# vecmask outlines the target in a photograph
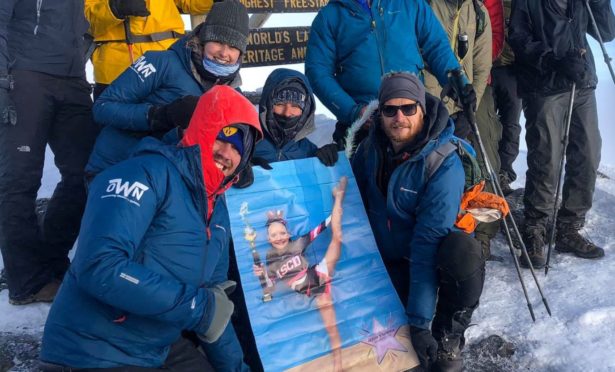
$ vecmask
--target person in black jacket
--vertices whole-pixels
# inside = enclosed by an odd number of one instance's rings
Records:
[[[84,168],[98,132],[91,119],[91,88],[85,77],[85,53],[83,39],[88,27],[84,14],[83,0],[50,1],[32,0],[1,0],[0,5],[0,243],[9,293],[9,302],[14,305],[52,301],[69,263],[67,255],[76,239],[85,203]],[[40,185],[47,144],[55,155],[54,161],[62,177],[49,202],[40,228],[35,213],[35,202]]]
[[[566,120],[573,84],[576,85],[570,127],[569,144],[567,149],[562,201],[558,214],[555,250],[572,253],[579,257],[594,259],[604,256],[604,251],[579,233],[585,221],[585,215],[592,205],[592,199],[600,157],[601,141],[598,124],[595,90],[597,82],[594,60],[586,36],[587,32],[596,39],[585,1],[588,1],[603,39],[609,41],[615,39],[615,17],[609,0],[515,0],[513,5],[509,33],[509,42],[515,54],[518,71],[518,89],[523,101],[523,107],[526,119],[526,134],[528,167],[524,200],[526,221],[523,236],[533,267],[545,267],[546,224],[552,213],[562,150]],[[523,258],[521,262],[525,267],[530,265]]]

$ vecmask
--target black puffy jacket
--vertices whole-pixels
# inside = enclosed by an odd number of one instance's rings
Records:
[[[513,4],[509,29],[509,43],[515,52],[519,86],[519,94],[523,96],[532,93],[548,95],[569,91],[572,86],[572,81],[543,64],[543,57],[552,51],[556,59],[564,58],[569,52],[586,49],[584,56],[589,73],[583,84],[577,84],[577,88],[595,88],[597,81],[594,59],[586,37],[587,33],[597,39],[584,0],[568,0],[567,10],[561,9],[557,4],[563,0],[515,0]],[[615,38],[615,17],[609,0],[588,0],[603,40],[610,41]]]

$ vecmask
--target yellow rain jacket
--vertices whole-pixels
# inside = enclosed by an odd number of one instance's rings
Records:
[[[147,17],[129,17],[130,29],[133,38],[132,55],[134,61],[147,51],[154,50],[165,50],[179,38],[183,35],[185,28],[180,12],[198,15],[209,13],[214,0],[145,0],[147,7],[151,14]],[[90,24],[90,32],[98,46],[91,57],[94,69],[94,79],[96,83],[109,84],[131,64],[131,60],[124,30],[124,20],[116,18],[111,11],[108,0],[85,0],[85,15]]]

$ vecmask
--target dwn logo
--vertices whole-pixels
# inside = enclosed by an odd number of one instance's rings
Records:
[[[140,206],[139,202],[143,195],[142,194],[150,188],[139,182],[135,182],[131,184],[127,181],[122,183],[122,179],[111,179],[108,186],[106,190],[107,194],[102,196],[101,198],[107,198],[111,197],[124,199],[138,206]]]
[[[142,81],[150,75],[156,72],[156,70],[154,66],[146,61],[144,56],[139,57],[130,68],[137,73],[138,76],[141,80]]]

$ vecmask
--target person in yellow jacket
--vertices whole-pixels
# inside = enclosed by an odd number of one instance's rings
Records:
[[[90,24],[90,32],[97,46],[91,57],[94,69],[94,78],[95,82],[94,95],[95,100],[106,87],[137,59],[147,51],[154,50],[165,50],[184,34],[184,24],[179,12],[197,15],[208,13],[212,6],[214,0],[85,0],[85,14]],[[125,27],[128,23],[128,41]]]

